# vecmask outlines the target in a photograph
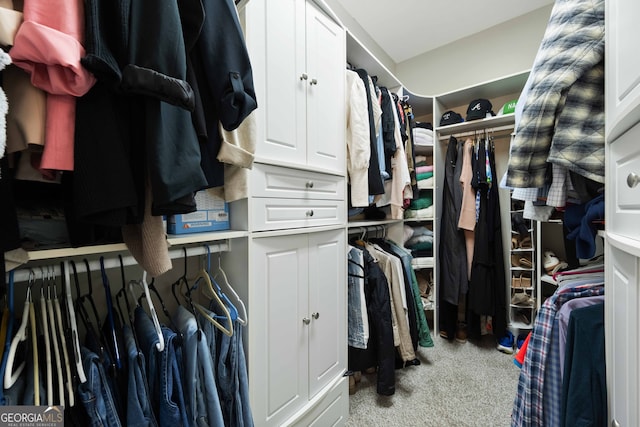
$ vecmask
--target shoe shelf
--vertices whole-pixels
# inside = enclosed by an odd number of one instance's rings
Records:
[[[511,329],[518,330],[531,330],[537,312],[537,253],[536,249],[537,241],[537,231],[535,222],[523,218],[524,208],[524,202],[512,199],[510,212],[511,220],[511,242],[509,270],[510,277],[509,308],[509,316]]]

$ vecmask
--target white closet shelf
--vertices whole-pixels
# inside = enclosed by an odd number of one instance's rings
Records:
[[[433,257],[419,257],[417,258],[413,258],[412,261],[412,267],[415,269],[421,269],[434,268],[435,263]]]
[[[515,113],[499,116],[495,116],[488,118],[459,123],[451,125],[437,127],[436,130],[439,137],[443,137],[460,134],[464,132],[471,132],[479,130],[490,129],[494,131],[507,130],[512,129],[515,122]]]
[[[377,226],[381,226],[403,222],[403,220],[393,219],[388,219],[384,220],[376,221],[371,220],[355,221],[348,221],[348,229],[359,228],[369,228],[373,229]]]
[[[85,246],[74,248],[63,248],[28,251],[29,261],[35,261],[48,260],[60,258],[85,256],[88,255],[103,254],[127,251],[127,246],[123,243],[112,244]],[[202,233],[197,233],[185,235],[168,235],[168,243],[173,246],[200,243],[244,237],[248,236],[248,232],[242,231],[225,230],[225,231]]]

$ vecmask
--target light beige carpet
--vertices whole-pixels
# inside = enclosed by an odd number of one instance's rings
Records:
[[[377,395],[375,386],[376,374],[363,375],[355,394],[350,396],[350,416],[346,425],[350,427],[378,426],[382,427],[399,426],[509,426],[511,412],[517,388],[519,369],[512,363],[513,356],[499,352],[495,347],[495,339],[491,336],[485,336],[479,341],[463,343],[449,342],[439,337],[434,338],[435,344],[434,348],[420,348],[418,354],[422,365],[396,370],[396,393],[389,397]]]

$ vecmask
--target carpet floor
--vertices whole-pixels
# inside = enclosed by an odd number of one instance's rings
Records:
[[[448,341],[439,337],[434,338],[435,346],[431,348],[419,348],[417,356],[421,361],[420,365],[396,370],[396,393],[392,396],[381,396],[376,393],[376,374],[363,374],[354,394],[350,396],[350,415],[346,423],[347,427],[381,426],[437,426],[509,426],[511,412],[517,389],[519,370],[513,363],[513,356],[496,351],[494,336],[484,336],[481,340],[462,343]]]

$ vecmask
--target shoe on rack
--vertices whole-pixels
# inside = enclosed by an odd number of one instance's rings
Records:
[[[546,272],[549,274],[560,264],[560,261],[553,251],[547,250],[545,252],[544,250],[543,266]]]
[[[520,293],[519,291],[512,296],[511,300],[511,304],[514,305],[525,307],[531,307],[535,304],[535,299],[530,296],[525,292]]]
[[[513,352],[514,340],[514,336],[512,332],[507,330],[503,337],[499,338],[497,348],[500,351],[507,354],[512,354]]]

